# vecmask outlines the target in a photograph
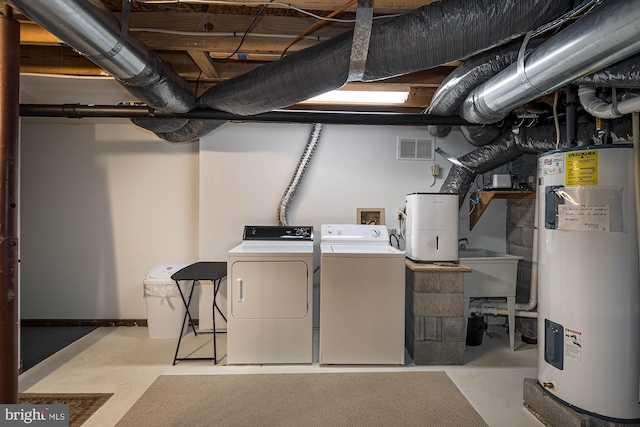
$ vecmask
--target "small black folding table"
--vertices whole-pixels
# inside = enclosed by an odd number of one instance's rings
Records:
[[[226,323],[226,318],[217,305],[216,299],[222,279],[227,275],[227,262],[197,262],[183,268],[172,275],[171,279],[175,281],[186,309],[173,362],[174,366],[177,361],[188,360],[213,360],[217,365],[216,332],[215,312],[218,311]],[[178,358],[178,355],[184,330],[185,324],[189,318],[189,324],[193,330],[194,336],[198,335],[192,318],[190,312],[190,305],[196,282],[196,281],[209,280],[213,283],[214,289],[212,313],[213,315],[213,332],[200,332],[201,334],[208,333],[213,333],[213,347],[214,353],[213,358],[209,357],[186,357]],[[179,285],[179,281],[192,281],[192,285],[187,299]]]

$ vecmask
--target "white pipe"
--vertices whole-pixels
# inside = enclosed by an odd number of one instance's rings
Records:
[[[634,97],[620,102],[615,105],[606,103],[596,96],[596,90],[594,87],[584,86],[580,86],[578,93],[580,101],[584,109],[593,116],[605,119],[611,119],[618,118],[636,111],[640,111],[640,97]]]
[[[500,309],[496,307],[486,306],[481,307],[473,307],[469,309],[469,314],[475,313],[484,315],[484,314],[497,316],[500,315],[508,316],[508,310],[504,309]],[[537,318],[537,311],[528,311],[516,310],[515,315],[516,317]]]
[[[469,94],[460,108],[460,115],[470,123],[485,124],[498,122],[515,109],[525,104],[564,86],[581,77],[634,55],[640,51],[640,39],[638,35],[638,21],[640,17],[640,11],[637,0],[607,0],[555,35],[551,37],[526,56],[522,54],[517,61],[489,80],[478,86]]]
[[[538,208],[538,198],[536,198],[535,205],[533,235],[532,260],[530,282],[530,288],[529,303],[518,303],[515,305],[516,315],[520,317],[538,317],[536,312],[534,316],[524,315],[518,315],[517,312],[529,312],[537,307],[538,287]],[[507,310],[507,302],[496,302],[489,307],[494,307],[499,310]]]

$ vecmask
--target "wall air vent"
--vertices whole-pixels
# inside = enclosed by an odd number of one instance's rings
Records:
[[[397,160],[434,160],[434,151],[435,145],[433,139],[405,138],[398,137],[397,144]]]

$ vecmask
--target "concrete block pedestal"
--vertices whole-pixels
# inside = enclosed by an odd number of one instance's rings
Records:
[[[463,274],[472,270],[462,265],[452,266],[447,266],[432,264],[420,264],[407,259],[406,278],[405,342],[409,354],[417,365],[460,365],[464,363],[464,353],[466,337],[463,298],[464,287]]]

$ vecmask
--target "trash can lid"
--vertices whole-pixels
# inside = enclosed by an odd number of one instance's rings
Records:
[[[173,283],[171,276],[176,272],[190,264],[181,264],[166,264],[153,266],[149,271],[145,280],[145,282],[154,282]]]

